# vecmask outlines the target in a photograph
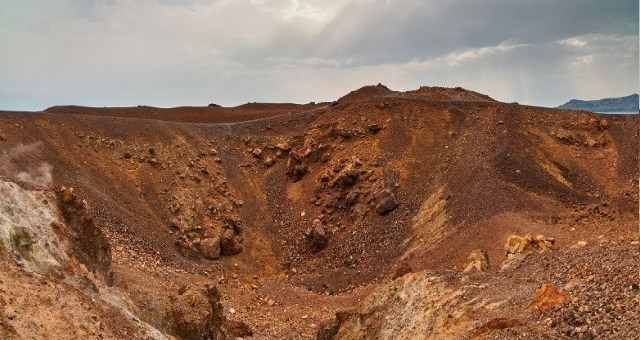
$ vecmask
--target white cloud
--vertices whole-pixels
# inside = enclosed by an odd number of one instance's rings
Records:
[[[580,56],[575,58],[570,64],[571,66],[576,67],[584,67],[592,65],[594,62],[594,56],[592,55],[583,55],[585,56]]]
[[[480,58],[503,52],[508,52],[514,49],[529,46],[528,44],[516,44],[510,45],[503,42],[496,46],[490,46],[478,48],[470,49],[460,52],[454,52],[447,54],[444,58],[449,65],[458,65],[463,62]]]
[[[575,47],[583,47],[587,45],[587,43],[586,39],[579,37],[572,37],[567,39],[561,40],[558,42],[562,45],[570,46]]]

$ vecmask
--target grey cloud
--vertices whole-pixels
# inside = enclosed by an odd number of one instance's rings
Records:
[[[382,82],[401,91],[425,85],[465,86],[503,100],[554,106],[571,97],[623,94],[638,89],[638,0],[548,0],[526,1],[502,0],[385,0],[338,1],[310,0],[93,0],[57,0],[0,2],[0,108],[39,109],[55,104],[114,105],[148,104],[162,106],[206,104],[210,102],[233,105],[248,101],[291,101],[332,100],[361,85]]]
[[[312,55],[332,59],[354,58],[358,64],[373,64],[406,61],[413,59],[428,59],[456,49],[498,45],[505,41],[520,43],[541,43],[589,33],[614,34],[637,34],[638,12],[638,1],[567,0],[563,1],[551,0],[525,1],[501,0],[488,0],[468,1],[458,0],[442,1],[400,0],[394,1],[376,0],[372,1],[353,2],[348,6],[318,34],[310,38],[302,47],[294,42],[289,49],[279,43],[277,49],[267,48],[267,53],[283,52],[288,55],[298,55],[303,58]]]

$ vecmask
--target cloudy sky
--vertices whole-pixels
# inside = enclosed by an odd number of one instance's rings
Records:
[[[638,0],[265,0],[2,0],[0,4],[0,109],[40,110],[52,105],[71,104],[98,106],[122,106],[143,104],[156,106],[205,105],[212,102],[231,106],[253,101],[288,102],[330,101],[364,85],[382,83],[395,90],[409,90],[422,86],[460,86],[487,94],[499,100],[544,106],[556,106],[572,98],[589,99],[628,95],[639,90]]]

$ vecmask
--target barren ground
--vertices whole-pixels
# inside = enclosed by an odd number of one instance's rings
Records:
[[[637,115],[603,115],[502,103],[465,89],[425,87],[401,94],[381,85],[363,87],[331,103],[289,104],[250,103],[236,107],[120,108],[53,107],[41,112],[0,112],[0,256],[0,338],[254,338],[258,339],[463,338],[637,338],[640,312],[638,218],[638,166],[640,122]],[[504,246],[510,234],[534,239],[508,257]],[[477,270],[464,271],[473,250],[489,259]],[[547,295],[535,297],[543,285],[552,285]]]

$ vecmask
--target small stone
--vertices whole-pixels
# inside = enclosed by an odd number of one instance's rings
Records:
[[[266,167],[270,167],[275,163],[275,159],[270,157],[266,157],[268,158],[265,158],[264,164]]]
[[[5,316],[10,320],[14,320],[17,316],[16,312],[12,310],[5,312]]]
[[[578,247],[585,247],[587,244],[587,242],[585,241],[578,241],[575,246]]]
[[[372,133],[376,133],[383,129],[383,126],[379,124],[371,124],[368,126],[368,130]]]
[[[547,318],[546,320],[546,324],[550,327],[555,327],[557,324],[555,320],[550,318]]]

